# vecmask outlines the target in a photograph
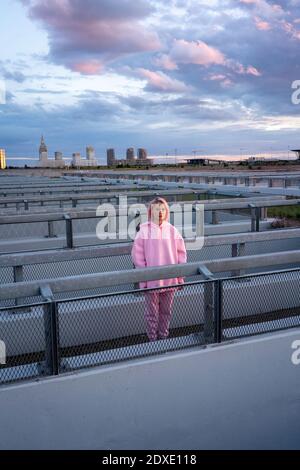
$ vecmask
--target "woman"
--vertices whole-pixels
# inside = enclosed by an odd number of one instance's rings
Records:
[[[132,257],[135,267],[140,268],[185,263],[187,259],[185,244],[180,232],[173,225],[169,223],[169,207],[167,201],[161,197],[157,197],[151,201],[148,210],[148,221],[140,225],[140,227],[133,244],[132,253]],[[169,337],[169,326],[171,318],[171,311],[176,289],[169,287],[164,289],[157,289],[149,292],[145,292],[145,315],[147,335],[150,341]],[[140,282],[140,288],[150,288],[171,286],[175,284],[180,284],[184,283],[184,279],[180,276],[179,278],[165,279],[142,282]]]

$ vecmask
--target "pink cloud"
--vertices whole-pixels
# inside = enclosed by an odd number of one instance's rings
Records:
[[[154,63],[156,66],[161,67],[166,70],[174,70],[178,69],[178,67],[176,63],[166,54],[164,54],[158,57],[159,58],[154,59]]]
[[[177,63],[181,63],[186,64],[190,63],[199,65],[208,66],[214,64],[225,64],[225,56],[217,49],[209,45],[202,41],[188,41],[181,39],[174,41],[173,46],[170,52],[170,56],[173,61]]]
[[[214,81],[218,81],[223,88],[227,88],[233,85],[233,84],[232,80],[225,75],[223,74],[211,74],[208,78],[209,80]]]
[[[174,79],[170,77],[163,72],[159,71],[153,71],[142,68],[138,68],[138,73],[141,77],[146,79],[148,83],[147,84],[147,88],[151,91],[157,91],[173,93],[179,93],[187,91],[189,88],[184,82]]]
[[[71,65],[72,70],[80,73],[86,75],[95,75],[100,73],[103,69],[103,65],[101,62],[97,61],[92,61],[88,62],[78,62]]]
[[[259,30],[266,31],[270,30],[272,28],[270,23],[261,19],[262,18],[256,17],[254,19],[256,28]]]
[[[169,55],[164,55],[164,61],[172,64],[173,70],[179,64],[193,64],[208,67],[215,65],[218,65],[226,67],[239,74],[247,74],[257,76],[261,74],[255,67],[251,66],[246,67],[238,62],[228,58],[218,49],[209,45],[202,41],[189,41],[181,39],[182,40],[175,40],[171,48]]]
[[[48,32],[50,49],[49,57],[55,62],[62,64],[69,68],[83,73],[96,74],[100,72],[105,64],[128,54],[157,51],[162,48],[157,33],[144,25],[141,20],[147,17],[151,9],[145,0],[136,0],[133,4],[132,0],[103,0],[99,1],[91,0],[31,0],[23,0],[31,18],[40,21]]]
[[[285,20],[281,20],[280,23],[282,29],[294,39],[300,40],[300,31],[296,29],[294,25],[291,23]]]
[[[250,8],[252,8],[262,16],[269,19],[279,17],[285,14],[285,12],[282,7],[278,4],[274,4],[270,3],[266,0],[238,0],[243,4],[253,6]]]
[[[251,75],[257,76],[261,76],[261,72],[259,72],[256,68],[252,66],[248,66],[245,73]]]
[[[252,4],[256,15],[254,18],[255,25],[258,30],[268,30],[277,28],[283,31],[293,39],[300,40],[300,31],[296,27],[300,20],[298,17],[291,22],[286,19],[290,17],[290,11],[283,9],[281,5],[277,4],[272,4],[265,0],[240,0],[240,3],[247,4]]]

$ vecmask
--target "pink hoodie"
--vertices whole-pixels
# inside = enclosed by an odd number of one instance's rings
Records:
[[[159,226],[151,220],[151,208],[152,200],[148,209],[148,222],[141,224],[140,229],[135,238],[131,254],[135,267],[140,268],[155,266],[160,266],[185,263],[187,260],[186,250],[184,241],[180,233],[173,225],[168,222],[169,216],[169,207],[167,202],[163,198],[159,198],[166,208],[166,216],[164,221]],[[177,278],[140,282],[140,288],[147,288],[167,286],[184,283],[184,279],[181,277]]]

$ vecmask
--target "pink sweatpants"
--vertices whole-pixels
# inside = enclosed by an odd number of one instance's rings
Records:
[[[154,341],[158,338],[167,338],[169,334],[169,328],[171,317],[171,310],[174,298],[175,293],[175,289],[164,289],[151,292],[145,292],[145,315],[147,336],[150,341]]]

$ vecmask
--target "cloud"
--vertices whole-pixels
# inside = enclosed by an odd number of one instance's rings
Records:
[[[107,145],[139,145],[158,150],[176,141],[176,147],[187,145],[194,149],[198,138],[212,148],[219,145],[224,152],[235,146],[262,145],[271,140],[273,148],[282,146],[293,135],[299,134],[299,106],[291,105],[291,82],[300,78],[299,48],[300,6],[298,1],[288,0],[117,0],[22,0],[32,22],[38,22],[48,36],[49,56],[40,58],[38,65],[31,56],[22,57],[28,67],[16,66],[21,57],[11,58],[11,62],[4,64],[14,98],[0,109],[0,132],[4,144],[9,141],[10,149],[15,149],[13,136],[19,134],[26,144],[23,149],[35,148],[42,130],[49,134],[49,142],[60,142],[72,151],[87,142],[98,144],[100,149]],[[33,93],[40,85],[39,79],[49,92]],[[67,85],[57,78],[63,75],[68,79]],[[34,77],[33,70],[40,72],[40,79]],[[70,72],[55,65],[69,67]],[[41,54],[37,47],[33,52]]]
[[[172,78],[165,74],[164,72],[158,71],[155,72],[144,68],[140,68],[137,72],[143,78],[147,79],[147,84],[146,89],[149,91],[155,91],[171,93],[180,93],[188,91],[189,87],[184,83],[178,80]]]
[[[174,41],[173,46],[170,52],[170,56],[172,60],[177,63],[188,64],[190,63],[199,65],[208,66],[214,64],[225,64],[226,60],[224,56],[220,51],[215,48],[208,45],[204,42],[200,40],[196,42],[181,39]]]
[[[85,74],[99,74],[103,69],[103,65],[127,54],[155,51],[161,48],[160,42],[157,33],[146,26],[142,21],[146,19],[152,10],[148,2],[141,0],[124,0],[120,1],[116,0],[50,0],[21,0],[28,11],[29,17],[33,20],[39,21],[48,33],[50,50],[49,57],[55,63],[64,65],[70,69]]]
[[[174,41],[170,51],[169,56],[165,55],[161,56],[158,61],[163,67],[165,64],[167,69],[172,70],[178,68],[178,65],[182,65],[192,64],[202,66],[206,68],[215,65],[226,67],[239,74],[247,74],[256,76],[260,76],[261,74],[253,65],[245,66],[234,60],[228,58],[218,49],[205,43],[206,42],[200,40],[196,41],[188,41],[183,39],[177,40]]]
[[[95,60],[91,60],[89,61],[75,62],[71,64],[71,68],[72,70],[80,73],[86,75],[95,75],[101,73],[104,67],[103,63],[101,61]]]
[[[156,66],[161,67],[166,70],[174,70],[178,69],[178,67],[176,63],[166,54],[163,54],[153,60],[155,61],[153,61]]]
[[[293,39],[300,40],[300,31],[297,27],[297,20],[290,22],[289,19],[291,15],[291,11],[294,7],[299,8],[299,4],[298,0],[292,1],[287,0],[282,2],[283,6],[279,4],[279,1],[274,3],[266,0],[240,0],[240,3],[250,7],[254,12],[254,20],[257,30],[265,31],[276,28],[282,30]]]
[[[24,74],[21,72],[17,70],[10,70],[4,65],[0,63],[0,77],[1,79],[14,81],[18,83],[22,83],[24,82],[26,78]]]
[[[270,23],[266,21],[264,21],[260,18],[258,17],[254,17],[255,25],[258,30],[265,31],[269,31],[272,27]]]

